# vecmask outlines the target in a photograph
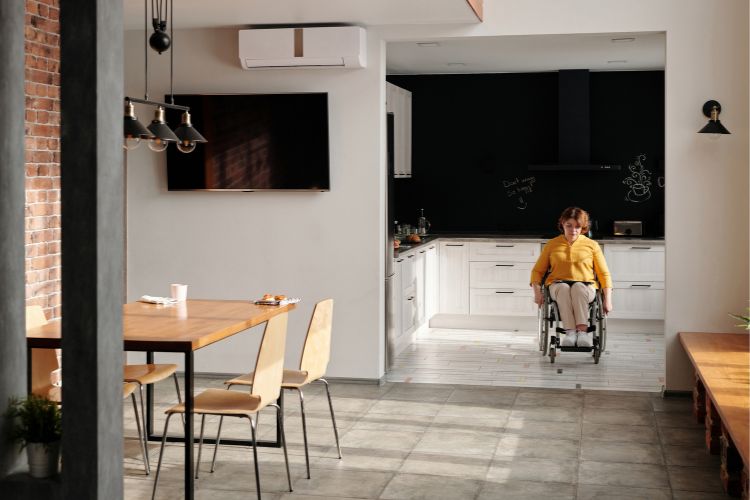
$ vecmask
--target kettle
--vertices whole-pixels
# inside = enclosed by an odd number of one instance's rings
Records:
[[[424,210],[422,207],[420,210],[421,213],[417,224],[418,234],[424,235],[428,233],[431,226],[431,223],[424,216]]]

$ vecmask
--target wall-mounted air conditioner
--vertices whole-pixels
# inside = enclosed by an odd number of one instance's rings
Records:
[[[267,28],[239,30],[239,57],[243,69],[284,68],[364,68],[366,64],[366,33],[363,28],[355,26],[339,26],[333,27]]]

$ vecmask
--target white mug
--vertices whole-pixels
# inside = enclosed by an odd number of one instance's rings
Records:
[[[171,298],[177,300],[178,302],[182,302],[186,300],[187,296],[187,292],[188,284],[171,284]]]

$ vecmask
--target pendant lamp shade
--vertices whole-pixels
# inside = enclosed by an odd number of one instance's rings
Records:
[[[178,142],[178,138],[167,125],[165,119],[165,112],[163,107],[159,106],[155,112],[154,118],[148,128],[148,130],[152,133],[153,137],[167,143],[172,142]]]
[[[175,130],[175,134],[181,142],[188,142],[205,143],[208,141],[192,126],[190,113],[186,111],[182,115],[181,125]]]

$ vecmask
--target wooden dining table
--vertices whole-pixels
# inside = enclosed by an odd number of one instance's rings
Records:
[[[191,432],[186,432],[184,438],[168,437],[169,441],[184,440],[185,445],[184,472],[185,498],[192,499],[194,495],[193,464],[194,352],[250,328],[263,324],[276,315],[288,313],[296,307],[292,304],[280,306],[256,305],[246,300],[188,300],[174,305],[163,305],[140,302],[134,302],[123,305],[123,330],[124,350],[146,352],[148,363],[153,363],[154,352],[172,352],[184,354],[184,380],[186,426]],[[61,322],[57,321],[27,330],[27,346],[31,360],[30,350],[38,348],[61,348]],[[147,429],[149,440],[159,440],[163,437],[153,435],[153,397],[152,386],[147,385]],[[277,441],[258,441],[259,446],[280,446],[277,421]],[[232,440],[221,440],[225,444],[248,444],[252,441]]]

